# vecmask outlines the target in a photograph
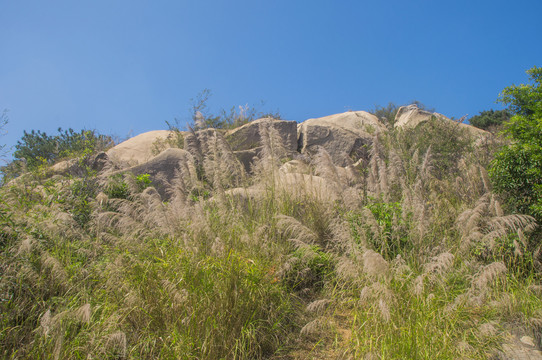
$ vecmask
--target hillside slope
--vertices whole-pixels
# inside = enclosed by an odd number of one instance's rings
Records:
[[[141,135],[102,154],[96,154],[23,175],[0,189],[0,306],[1,312],[0,357],[16,359],[176,359],[323,359],[457,359],[513,358],[517,352],[539,357],[542,321],[539,249],[532,247],[528,238],[538,225],[530,216],[508,213],[492,190],[485,171],[494,151],[503,140],[439,116],[431,116],[411,107],[399,112],[393,129],[366,112],[349,112],[298,123],[264,118],[230,131],[207,129],[183,133],[156,133]]]

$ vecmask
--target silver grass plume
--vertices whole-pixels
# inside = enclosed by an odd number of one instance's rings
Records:
[[[350,258],[343,256],[338,259],[336,267],[336,272],[338,277],[344,281],[352,281],[350,282],[357,281],[360,277],[361,272],[359,266],[357,266]]]
[[[376,282],[372,284],[363,288],[360,293],[360,304],[363,306],[375,306],[384,322],[389,322],[391,318],[390,305],[393,305],[395,302],[395,298],[393,292],[383,284],[379,282]]]
[[[323,320],[319,318],[316,318],[308,323],[301,329],[300,334],[302,336],[308,336],[315,335],[321,331],[324,324],[325,324]]]
[[[244,169],[221,134],[216,131],[213,131],[208,138],[208,151],[204,157],[203,164],[206,176],[210,179],[215,189],[221,194],[225,188],[239,185],[244,176]]]
[[[111,334],[106,337],[105,348],[107,349],[107,353],[112,353],[110,352],[119,353],[120,358],[126,358],[127,346],[127,342],[125,333],[119,330],[118,332]]]
[[[42,265],[45,269],[49,269],[52,279],[59,285],[64,285],[68,277],[66,272],[61,264],[57,259],[45,251],[42,255]]]
[[[296,219],[292,217],[284,215],[276,215],[277,222],[277,226],[288,236],[293,237],[298,240],[306,244],[312,244],[316,243],[318,238],[316,234],[310,229],[304,225]]]
[[[262,121],[259,125],[259,132],[262,149],[258,160],[255,165],[255,172],[260,179],[268,179],[275,180],[276,171],[281,165],[280,161],[289,155],[288,150],[284,144],[282,139],[278,131],[272,124],[271,119],[266,121]]]
[[[454,255],[448,252],[443,252],[437,256],[433,257],[429,262],[423,265],[423,272],[414,280],[412,289],[414,294],[419,297],[421,296],[425,288],[425,284],[426,278],[430,283],[441,282],[452,266],[454,259]]]
[[[454,255],[448,252],[443,252],[437,256],[432,258],[430,262],[424,264],[424,273],[428,275],[437,276],[444,276],[449,270],[452,266],[454,259]]]
[[[177,310],[180,310],[185,304],[188,300],[189,295],[187,290],[185,289],[178,290],[176,285],[167,280],[162,280],[162,285],[167,292],[170,298],[172,303],[172,307]]]
[[[504,277],[507,272],[506,266],[501,262],[495,262],[490,264],[483,267],[474,278],[472,282],[472,289],[475,290],[483,291],[487,290],[489,286],[499,279]]]
[[[372,250],[366,250],[363,256],[363,270],[368,276],[377,278],[386,276],[388,272],[389,266],[388,262],[378,253]]]
[[[77,309],[73,314],[75,319],[81,323],[89,324],[90,323],[91,315],[91,306],[88,302]]]
[[[390,162],[389,171],[389,177],[391,182],[397,182],[404,186],[405,186],[405,182],[406,170],[404,161],[403,161],[395,148],[391,148],[389,154],[389,159],[390,157],[389,164]]]
[[[309,312],[319,313],[323,313],[328,307],[332,301],[328,299],[321,299],[311,302],[305,309]]]
[[[334,185],[339,187],[339,193],[342,188],[342,182],[336,166],[335,166],[331,157],[324,147],[319,147],[313,162],[315,166],[315,174],[322,177],[332,182]]]

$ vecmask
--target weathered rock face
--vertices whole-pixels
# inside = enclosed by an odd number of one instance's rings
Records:
[[[176,148],[169,148],[145,163],[135,166],[129,169],[134,175],[149,174],[153,185],[163,198],[167,198],[168,196],[167,190],[172,182],[177,172],[180,168],[181,164],[191,161],[191,156],[187,151]]]
[[[323,147],[330,155],[337,165],[344,166],[348,163],[346,157],[356,160],[368,156],[368,147],[372,142],[373,135],[377,132],[387,131],[385,125],[380,122],[376,116],[363,111],[341,113],[321,118],[309,119],[298,125],[298,150],[303,153],[312,154],[316,153],[319,147]]]
[[[409,127],[414,128],[419,124],[426,121],[430,120],[434,116],[440,119],[447,118],[442,115],[437,113],[433,113],[425,110],[419,109],[416,104],[412,104],[412,105],[400,107],[396,115],[394,127],[397,128],[404,128]]]
[[[155,154],[152,153],[157,140],[165,140],[173,132],[168,130],[155,130],[138,135],[119,144],[107,151],[107,154],[110,159],[132,165],[136,165],[141,164],[151,159]]]
[[[483,130],[470,125],[465,124],[454,121],[443,115],[438,113],[433,113],[420,109],[414,104],[406,106],[400,107],[395,118],[395,128],[414,128],[420,124],[429,120],[433,117],[440,121],[452,123],[467,131],[469,135],[479,137],[489,135],[489,133]]]
[[[261,123],[266,123],[272,128],[276,130],[288,155],[293,155],[297,150],[297,125],[296,121],[277,120],[269,118],[262,118],[254,121],[232,130],[228,131],[225,135],[226,139],[239,160],[243,163],[245,170],[250,171],[252,167],[254,158],[259,155],[262,147],[260,128]]]
[[[225,136],[226,139],[234,151],[248,150],[256,148],[261,146],[260,124],[267,123],[278,132],[284,146],[291,152],[295,152],[297,149],[297,124],[295,121],[277,120],[270,118],[261,118],[235,129],[228,131]]]

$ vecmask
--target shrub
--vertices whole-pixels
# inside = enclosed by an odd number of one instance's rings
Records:
[[[414,128],[409,128],[400,132],[397,140],[404,148],[408,154],[413,154],[416,150],[420,155],[424,155],[430,150],[431,164],[433,169],[433,173],[437,178],[441,179],[448,175],[457,173],[457,169],[458,161],[465,155],[473,151],[473,138],[469,136],[466,130],[461,128],[458,123],[443,121],[433,116],[429,121],[425,122]]]
[[[470,124],[481,129],[488,130],[497,129],[499,128],[510,119],[511,115],[508,110],[504,109],[505,110],[491,110],[483,111],[469,119]]]
[[[113,145],[113,140],[108,136],[98,134],[92,130],[82,130],[78,133],[72,129],[63,130],[59,127],[57,135],[48,135],[44,132],[33,130],[29,133],[25,131],[23,137],[17,143],[14,154],[15,162],[24,161],[29,170],[35,169],[44,163],[51,164],[63,158],[80,156],[103,150]]]
[[[500,97],[500,101],[510,105],[511,111],[515,114],[505,126],[504,133],[508,136],[512,143],[502,148],[493,161],[489,172],[495,190],[503,196],[510,207],[516,211],[535,216],[538,220],[542,220],[542,68],[535,67],[527,71],[532,84],[511,86],[504,89]]]

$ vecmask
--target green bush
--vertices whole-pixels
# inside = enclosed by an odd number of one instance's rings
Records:
[[[123,174],[115,174],[109,178],[108,182],[104,188],[104,192],[109,198],[126,199],[129,197],[130,193],[128,185],[125,181]]]
[[[518,212],[533,215],[540,221],[542,217],[542,68],[535,67],[527,71],[532,84],[515,85],[505,88],[501,94],[500,101],[510,106],[511,111],[515,114],[505,126],[504,132],[511,141],[510,145],[504,147],[496,155],[489,172],[495,191],[501,194],[511,208]]]
[[[113,144],[111,137],[99,134],[92,130],[82,130],[78,133],[72,129],[63,130],[59,127],[57,135],[48,135],[44,132],[32,130],[31,132],[24,131],[23,137],[17,142],[16,149],[13,155],[16,162],[20,161],[24,161],[29,170],[33,170],[44,164],[52,164],[62,158],[82,156],[105,149]]]
[[[403,215],[403,210],[400,202],[381,202],[370,198],[371,202],[364,207],[370,211],[378,227],[376,228],[368,223],[364,212],[352,212],[349,216],[349,222],[354,237],[359,241],[360,237],[366,238],[370,246],[376,251],[380,253],[387,259],[393,259],[399,254],[403,255],[411,248],[411,242],[408,237],[408,228],[411,214],[407,214],[406,219]],[[361,228],[364,234],[358,233]]]
[[[437,178],[441,179],[448,175],[452,175],[457,173],[457,169],[458,161],[465,155],[473,151],[473,139],[459,124],[447,121],[443,121],[433,116],[430,120],[425,122],[414,128],[409,128],[399,132],[397,140],[409,155],[417,151],[420,156],[424,156],[430,150],[430,155],[432,171]]]
[[[483,111],[469,119],[470,124],[481,129],[488,130],[499,128],[510,119],[511,116],[509,110],[503,109],[505,110],[491,110]]]
[[[321,289],[332,273],[334,268],[334,261],[332,255],[323,251],[318,245],[311,245],[297,248],[290,258],[290,265],[284,273],[282,277],[284,284],[289,288],[296,291],[303,291],[309,289],[313,292]]]

